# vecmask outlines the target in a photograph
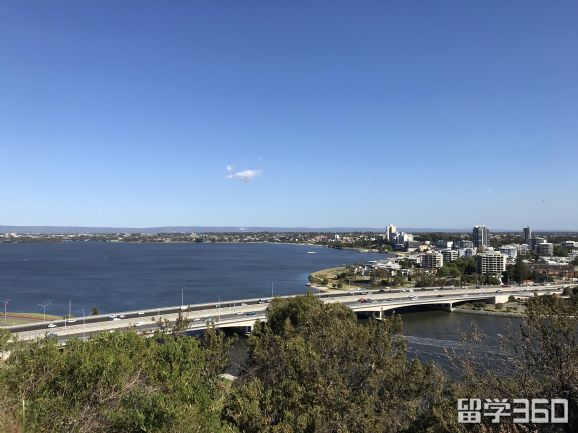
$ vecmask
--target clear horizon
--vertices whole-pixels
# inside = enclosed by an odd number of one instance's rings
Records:
[[[85,2],[5,1],[0,7],[0,158],[3,163],[0,173],[0,226],[152,227],[179,226],[244,227],[383,227],[390,222],[405,227],[469,227],[477,224],[498,227],[572,231],[578,229],[578,121],[578,3],[569,1],[402,2],[346,1],[304,3],[238,2]]]

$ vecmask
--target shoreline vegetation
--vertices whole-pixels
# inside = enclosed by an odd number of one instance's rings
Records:
[[[85,240],[77,239],[72,240],[56,238],[38,240],[34,239],[18,240],[13,240],[9,242],[0,242],[0,244],[35,243],[62,243],[75,242],[80,243],[85,242],[108,243],[145,244],[194,244],[198,243],[215,244],[247,244],[296,245],[312,247],[317,247],[357,251],[363,253],[379,253],[386,254],[391,252],[385,251],[386,252],[373,248],[356,247],[344,246],[337,246],[315,243],[301,242],[273,241],[265,240],[261,241],[229,240],[205,240],[201,241],[195,240],[152,240],[148,239],[144,240],[139,239],[135,240],[127,240],[89,239]]]
[[[401,315],[362,322],[344,304],[326,303],[310,294],[287,299],[275,298],[267,308],[267,322],[257,321],[248,339],[249,351],[234,382],[222,377],[231,363],[231,348],[235,339],[209,325],[202,336],[186,336],[187,320],[180,318],[173,326],[160,328],[152,337],[130,332],[107,333],[59,346],[53,337],[32,341],[12,341],[7,330],[0,330],[0,351],[9,354],[0,364],[0,431],[10,433],[47,433],[67,431],[82,433],[128,433],[145,431],[163,433],[281,433],[331,431],[364,433],[383,432],[399,433],[449,431],[459,433],[497,431],[489,416],[472,428],[459,422],[455,407],[458,397],[495,395],[507,399],[554,395],[569,399],[568,424],[528,424],[530,430],[552,433],[573,432],[578,428],[576,385],[578,354],[576,336],[578,291],[569,300],[547,295],[531,299],[520,329],[515,328],[501,337],[503,342],[488,357],[474,349],[485,340],[475,329],[464,336],[456,351],[449,354],[460,374],[455,377],[449,375],[435,362],[424,363],[408,354]],[[512,431],[506,423],[499,431]]]

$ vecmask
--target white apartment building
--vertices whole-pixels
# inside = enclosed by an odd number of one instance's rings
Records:
[[[518,247],[515,245],[508,245],[500,247],[500,253],[508,257],[509,259],[514,260],[516,259],[518,252]]]
[[[420,256],[420,260],[422,268],[427,269],[436,269],[442,267],[444,263],[443,255],[439,252],[435,251],[431,251]]]
[[[496,251],[490,251],[488,252],[481,253],[476,256],[477,266],[477,270],[479,274],[484,274],[499,275],[506,270],[506,256]]]
[[[471,247],[473,248],[461,248],[457,250],[458,254],[458,257],[471,257],[475,256],[477,252],[475,248]]]
[[[443,250],[442,249],[441,253],[443,257],[443,262],[446,263],[456,260],[458,257],[458,252],[459,251],[448,248]]]

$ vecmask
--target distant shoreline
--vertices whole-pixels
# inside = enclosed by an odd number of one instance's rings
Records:
[[[8,242],[0,241],[0,245],[5,244],[36,244],[59,243],[83,243],[87,242],[104,243],[133,244],[260,244],[283,245],[296,245],[314,247],[329,248],[337,250],[348,250],[357,251],[363,253],[374,253],[389,254],[389,252],[382,252],[378,250],[356,247],[333,247],[329,245],[318,244],[298,242],[283,242],[261,241],[221,241],[217,240],[213,241],[204,241],[200,242],[194,241],[144,241],[136,240],[132,241],[120,240],[104,240],[96,239],[80,240],[58,239],[43,239],[41,240],[31,240],[19,241],[17,240]]]

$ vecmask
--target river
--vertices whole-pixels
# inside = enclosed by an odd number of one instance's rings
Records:
[[[346,264],[386,258],[384,254],[370,253],[291,244],[261,244],[191,243],[184,244],[61,242],[62,243],[0,244],[0,300],[12,299],[8,305],[9,311],[41,312],[40,303],[49,303],[47,314],[66,315],[70,299],[72,313],[78,316],[96,306],[102,313],[178,305],[181,301],[181,288],[185,304],[270,296],[272,281],[275,295],[305,293],[308,275],[315,270]],[[408,337],[408,355],[425,361],[433,360],[450,369],[449,355],[453,349],[459,349],[460,332],[470,330],[471,321],[475,321],[488,339],[487,345],[476,349],[481,356],[492,356],[498,344],[498,335],[506,333],[510,319],[505,317],[475,315],[437,311],[403,312],[404,334]]]

